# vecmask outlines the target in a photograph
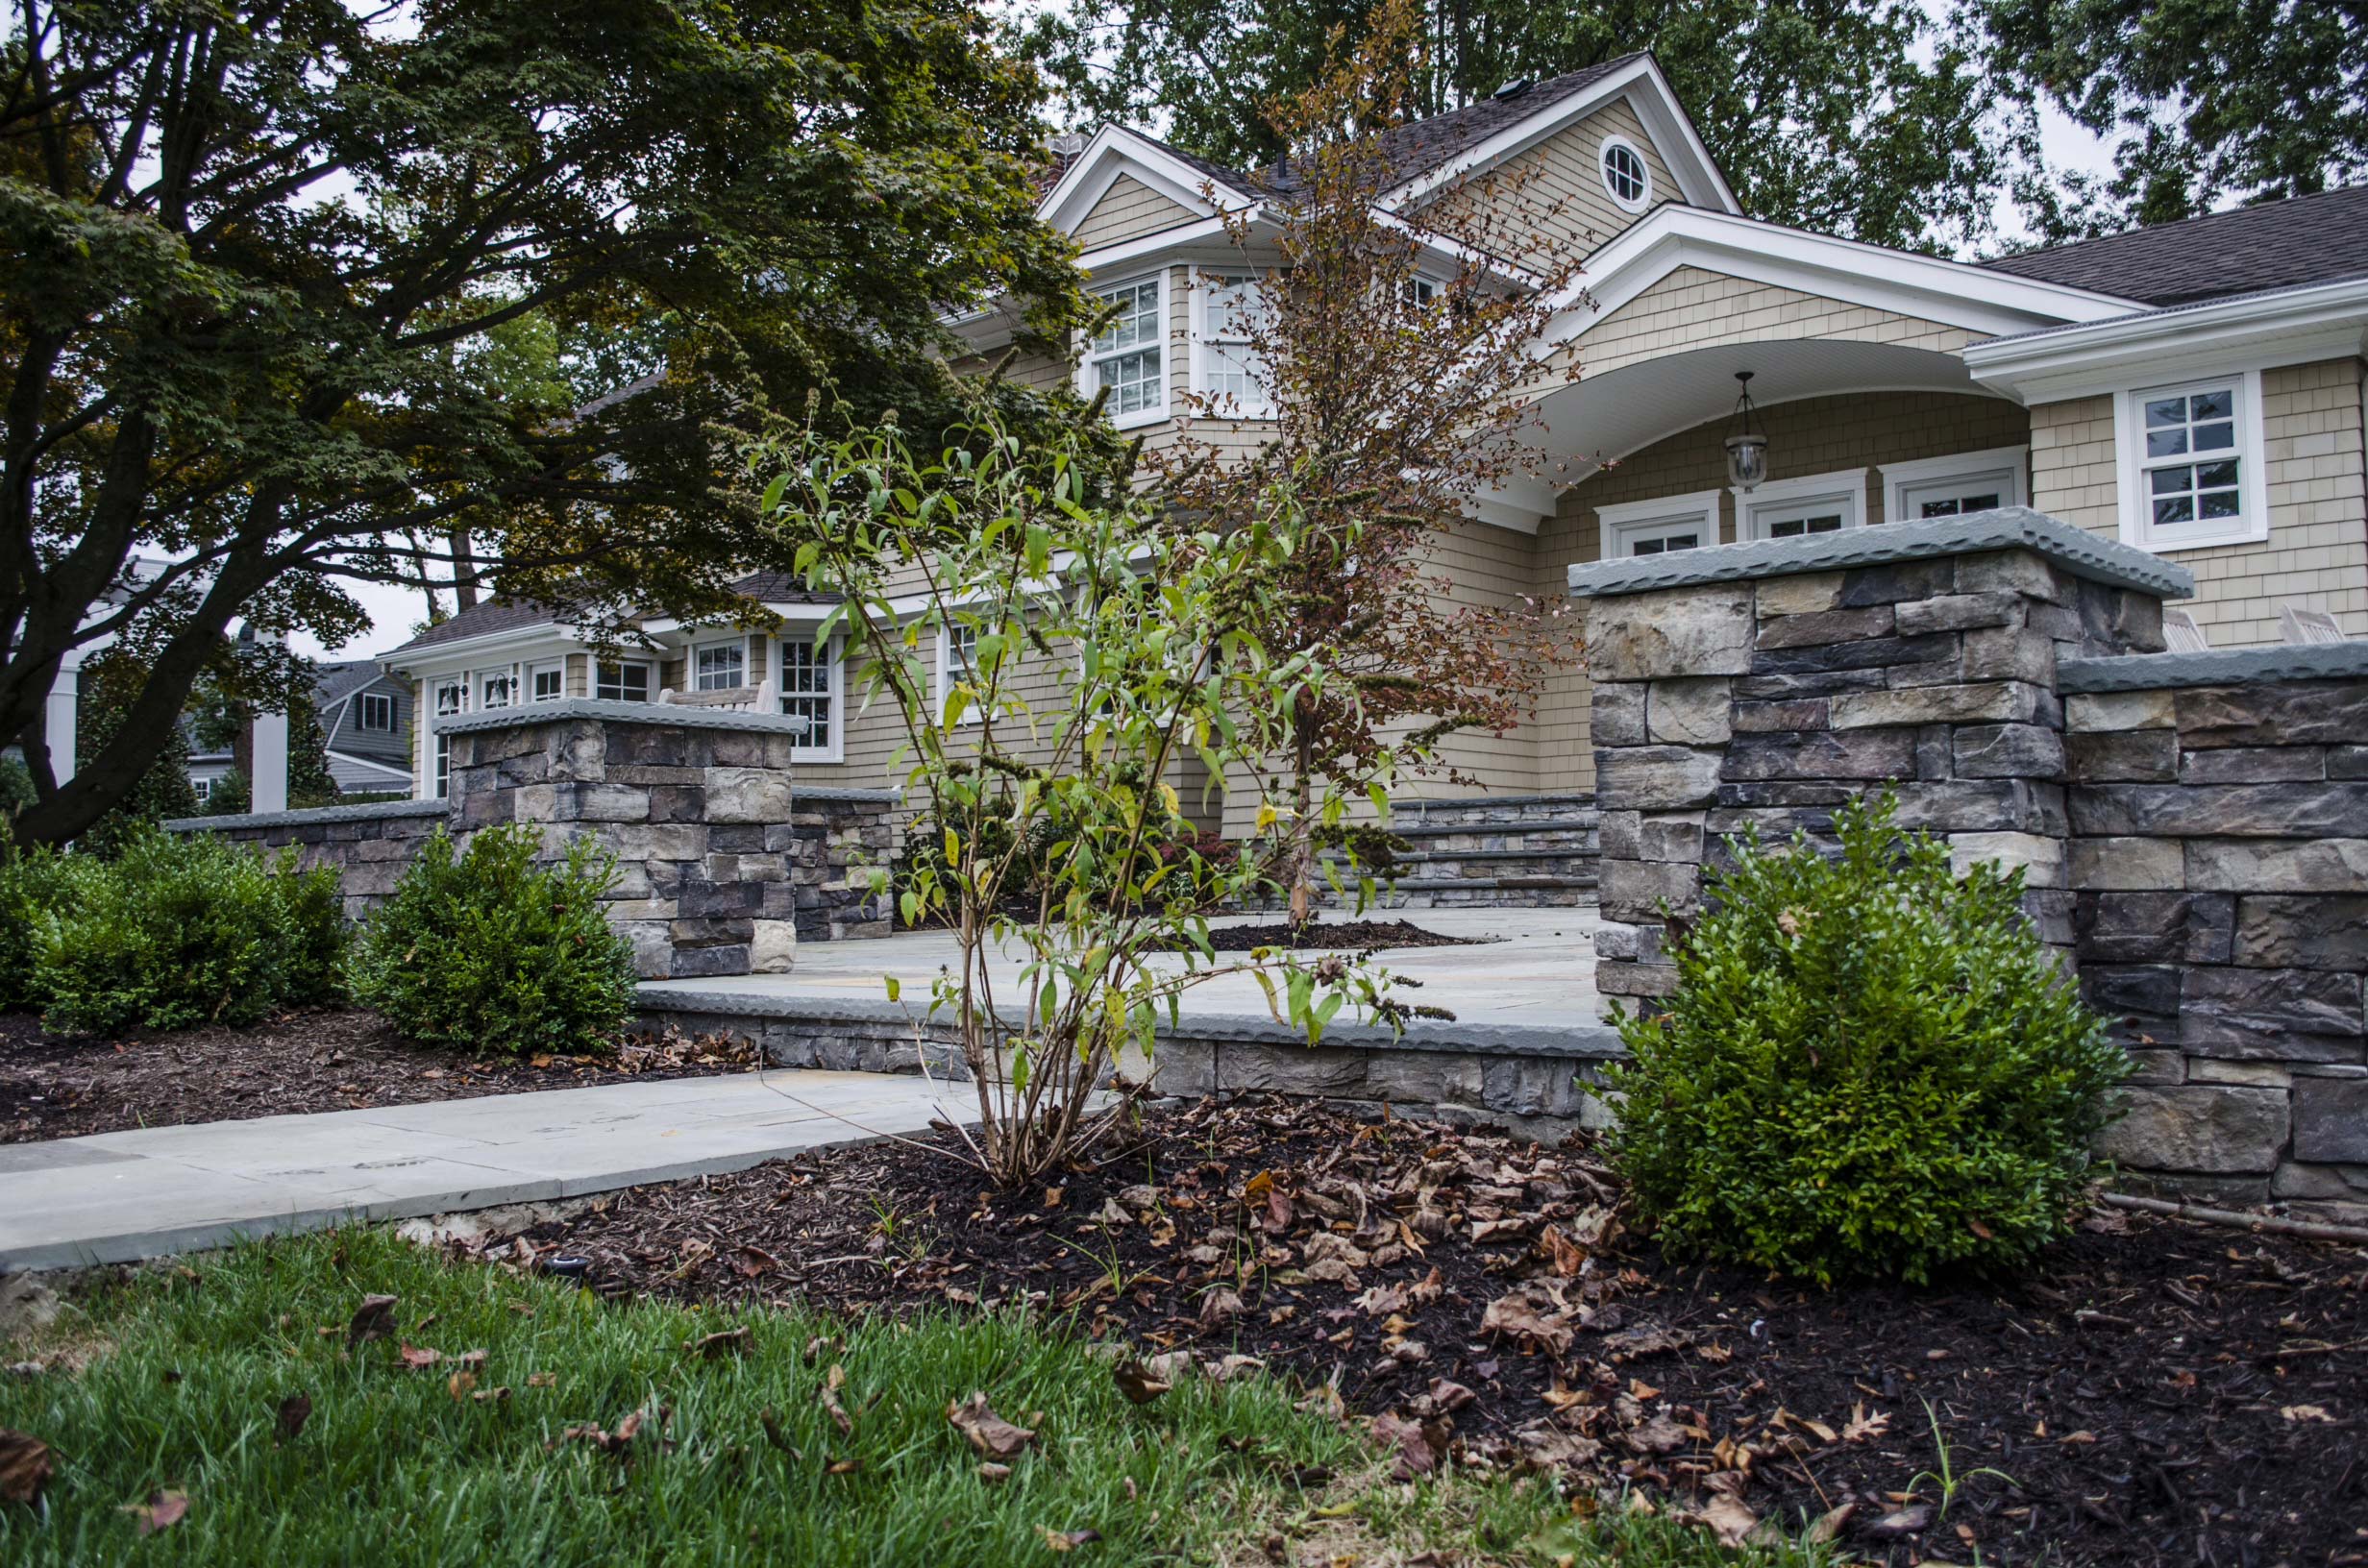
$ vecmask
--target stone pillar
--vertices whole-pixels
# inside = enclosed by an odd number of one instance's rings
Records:
[[[609,919],[631,943],[644,978],[677,978],[786,971],[795,960],[798,892],[791,874],[797,836],[792,821],[791,754],[805,722],[790,716],[696,707],[578,699],[451,718],[439,725],[451,744],[451,815],[456,834],[512,821],[539,823],[554,858],[576,837],[591,835],[618,857],[620,878],[610,896]]]
[[[1898,788],[1901,823],[1944,836],[1961,864],[1986,859],[2026,868],[2031,911],[2046,940],[2069,949],[2072,941],[2062,706],[2055,686],[2058,656],[2158,650],[2161,599],[2192,593],[2183,570],[2021,507],[1968,517],[1866,527],[1838,534],[1572,566],[1568,582],[1586,614],[1602,844],[1598,987],[1606,995],[1655,997],[1674,991],[1675,975],[1663,951],[1664,910],[1683,919],[1700,909],[1704,865],[1723,853],[1719,840],[1754,826],[1764,840],[1828,833],[1834,807],[1888,782]]]

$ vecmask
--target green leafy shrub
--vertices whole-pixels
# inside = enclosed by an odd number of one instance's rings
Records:
[[[150,828],[126,833],[111,861],[76,854],[50,860],[67,887],[36,917],[34,992],[43,1007],[45,1026],[63,1033],[113,1033],[135,1025],[155,1029],[254,1022],[284,1005],[328,999],[344,937],[339,878],[333,868],[297,872],[293,848],[272,861],[258,850],[203,834],[169,836]]]
[[[39,1011],[47,998],[39,960],[43,923],[59,909],[81,901],[80,883],[86,875],[105,869],[89,857],[61,855],[43,845],[18,851],[0,845],[0,1012]]]
[[[1895,1277],[1921,1284],[1946,1268],[1993,1271],[2012,1265],[2062,1233],[2087,1168],[2087,1143],[2109,1118],[2105,1097],[2129,1066],[2099,1019],[2082,1005],[2021,914],[2022,874],[1983,865],[1956,877],[1944,844],[1896,829],[1888,795],[1837,813],[1838,854],[1823,858],[1798,837],[1788,849],[1736,844],[1737,866],[1711,878],[1708,915],[1671,941],[1680,986],[1663,1017],[1614,1015],[1633,1061],[1611,1076],[1626,1099],[1612,1147],[1640,1203],[1677,1247],[1817,1279]]]
[[[540,832],[528,823],[480,830],[461,853],[442,829],[429,840],[387,901],[367,921],[348,964],[348,983],[354,1001],[379,1012],[413,1040],[482,1053],[579,1052],[604,1048],[630,1016],[637,982],[629,945],[607,923],[602,898],[615,878],[615,862],[587,839],[577,839],[562,863],[539,865]]]

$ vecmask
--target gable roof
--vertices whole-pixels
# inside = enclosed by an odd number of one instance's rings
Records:
[[[1997,271],[2113,294],[2163,306],[2368,276],[2368,185],[2359,185],[2142,228],[2124,233],[1996,258],[1984,264]]]
[[[508,631],[521,631],[565,621],[569,611],[536,601],[492,599],[461,611],[392,649],[382,659],[456,642]],[[762,571],[747,575],[730,585],[732,592],[760,604],[834,604],[840,597],[807,590],[802,579],[789,573]],[[374,673],[382,660],[372,660],[368,665]]]
[[[326,708],[383,677],[383,672],[377,658],[367,658],[322,663],[315,668],[315,703]]]
[[[1462,108],[1388,129],[1376,138],[1390,186],[1401,185],[1481,148],[1493,139],[1647,57],[1646,52],[1639,51],[1535,83],[1509,96],[1490,96]],[[1300,172],[1286,166],[1275,171],[1270,188],[1285,195],[1302,186]]]

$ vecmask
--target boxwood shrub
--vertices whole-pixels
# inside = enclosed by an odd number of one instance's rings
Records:
[[[2063,1233],[2089,1168],[2088,1142],[2109,1118],[2108,1092],[2129,1066],[2098,1017],[2085,1009],[2021,912],[2022,874],[1986,864],[1954,875],[1945,844],[1897,829],[1888,794],[1837,813],[1838,852],[1823,856],[1798,836],[1788,847],[1729,840],[1733,869],[1710,873],[1704,917],[1670,935],[1679,986],[1662,1015],[1613,1014],[1632,1060],[1610,1076],[1625,1099],[1611,1147],[1639,1202],[1672,1247],[1818,1280],[1897,1278],[1922,1284],[1946,1271],[2003,1271]]]
[[[167,835],[150,826],[125,833],[111,860],[86,854],[27,856],[14,879],[45,878],[43,893],[18,894],[18,908],[32,906],[33,969],[20,999],[41,1006],[46,1027],[60,1032],[111,1034],[136,1026],[154,1029],[249,1024],[286,1005],[331,1000],[345,935],[339,875],[333,867],[299,872],[293,847],[277,857],[206,834]]]
[[[442,829],[429,839],[385,903],[368,919],[348,962],[349,990],[356,1003],[378,1011],[411,1040],[479,1053],[580,1052],[605,1049],[631,1014],[637,979],[629,943],[608,925],[602,898],[615,879],[615,860],[580,837],[559,863],[539,864],[540,829],[521,822],[480,830],[461,853]]]

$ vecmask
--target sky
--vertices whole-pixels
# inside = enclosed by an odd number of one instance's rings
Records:
[[[426,619],[424,597],[418,590],[372,583],[353,583],[346,585],[373,619],[372,630],[337,649],[327,649],[308,633],[291,639],[295,650],[319,660],[347,659],[382,655],[410,638],[412,626]],[[2044,153],[2051,165],[2072,171],[2110,172],[2111,162],[2109,144],[2050,107],[2042,107],[2042,138]],[[2001,193],[2000,225],[2009,239],[2023,235],[2010,207]]]

